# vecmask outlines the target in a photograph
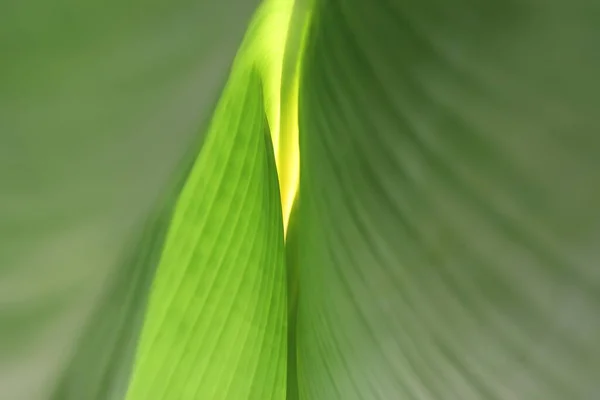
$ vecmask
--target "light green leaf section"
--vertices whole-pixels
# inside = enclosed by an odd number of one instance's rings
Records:
[[[152,0],[148,1],[0,0],[0,398],[14,400],[91,400],[122,399],[145,296],[162,245],[161,232],[170,217],[168,192],[179,190],[177,184],[188,167],[189,153],[197,154],[197,139],[214,107],[257,0]]]
[[[300,200],[296,237],[300,282],[297,341],[300,398],[304,400],[403,399],[435,400],[594,399],[600,391],[600,175],[600,56],[600,2],[589,0],[440,1],[432,0],[316,0],[300,82]]]
[[[287,310],[282,218],[275,162],[262,95],[263,86],[259,75],[242,57],[236,66],[214,116],[206,141],[179,198],[154,282],[127,400],[214,399],[284,399],[285,395]]]

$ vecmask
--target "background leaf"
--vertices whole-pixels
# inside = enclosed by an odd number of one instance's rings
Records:
[[[257,73],[242,62],[235,69],[217,109],[205,144],[180,196],[153,287],[127,400],[192,399],[283,399],[285,395],[287,307],[283,241],[283,228],[275,162],[263,102],[261,82]]]
[[[129,384],[130,373],[148,298],[148,289],[154,277],[155,269],[162,251],[166,232],[171,220],[175,200],[183,184],[179,183],[172,192],[171,199],[167,199],[157,212],[152,213],[137,242],[130,243],[128,257],[124,257],[122,264],[109,279],[111,290],[104,293],[98,307],[91,316],[68,367],[61,375],[60,380],[54,394],[54,399],[75,399],[84,396],[91,399],[123,399]]]
[[[302,202],[298,217],[300,288],[297,337],[300,399],[478,399],[592,399],[598,394],[600,366],[600,235],[600,120],[596,112],[600,104],[599,3],[592,1],[491,1],[485,2],[316,0],[300,81],[300,194]]]
[[[175,191],[189,164],[185,154],[196,154],[198,134],[213,107],[258,0],[227,0],[215,2],[198,0],[104,1],[29,1],[11,0],[0,2],[0,231],[0,398],[17,400],[64,399],[122,398],[128,367],[126,361],[135,342],[136,328],[156,259],[154,251],[160,247],[161,219],[169,219],[168,191]]]

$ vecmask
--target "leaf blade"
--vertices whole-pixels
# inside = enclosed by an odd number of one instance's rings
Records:
[[[234,72],[214,117],[207,140],[180,197],[155,282],[142,336],[128,399],[197,398],[283,398],[285,391],[286,304],[282,222],[275,163],[261,94],[262,88],[259,74],[243,66]]]

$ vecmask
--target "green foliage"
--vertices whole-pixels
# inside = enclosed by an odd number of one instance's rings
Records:
[[[420,0],[266,0],[246,25],[257,4],[245,0],[118,2],[10,2],[0,5],[0,51],[7,56],[0,69],[0,398],[23,400],[154,400],[237,399],[341,400],[408,399],[431,400],[593,399],[600,389],[600,243],[600,117],[599,3],[592,0],[519,0],[483,2]]]

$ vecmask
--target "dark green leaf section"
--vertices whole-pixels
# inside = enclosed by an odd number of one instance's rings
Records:
[[[63,372],[53,400],[74,399],[105,400],[120,400],[124,398],[127,390],[135,352],[139,338],[148,298],[148,293],[159,261],[168,227],[172,217],[175,202],[187,175],[187,171],[182,168],[185,173],[179,183],[157,211],[150,216],[147,226],[139,234],[133,235],[138,239],[126,247],[126,256],[115,276],[111,278],[110,285],[104,296],[99,307],[92,316],[68,369]]]
[[[214,115],[207,138],[179,198],[153,286],[127,400],[214,399],[284,399],[286,376],[286,339],[287,311],[282,220],[275,163],[263,102],[261,81],[257,73],[241,63],[236,67]]]
[[[136,249],[139,255],[128,257],[119,271],[119,275],[114,278],[114,283],[99,308],[93,315],[68,370],[62,376],[62,380],[54,395],[55,400],[84,398],[101,400],[108,399],[120,400],[124,398],[127,388],[129,375],[133,362],[133,358],[144,313],[148,292],[163,243],[164,234],[168,225],[168,220],[157,222],[156,226],[150,226],[142,238],[141,243],[132,243],[132,249]]]
[[[600,389],[600,206],[600,91],[598,45],[600,38],[600,4],[592,0],[546,1],[325,0],[317,1],[307,43],[300,88],[301,204],[298,217],[300,287],[297,340],[300,399],[306,400],[401,399],[438,400],[593,399]]]
[[[299,254],[299,245],[302,239],[298,236],[299,230],[298,231],[299,224],[298,217],[300,214],[300,195],[296,194],[290,216],[288,227],[287,236],[285,240],[286,248],[287,297],[288,301],[288,320],[287,343],[288,347],[287,358],[287,379],[286,400],[297,400],[299,395],[298,391],[297,368],[297,322],[297,315],[299,294],[300,272],[298,268]]]

